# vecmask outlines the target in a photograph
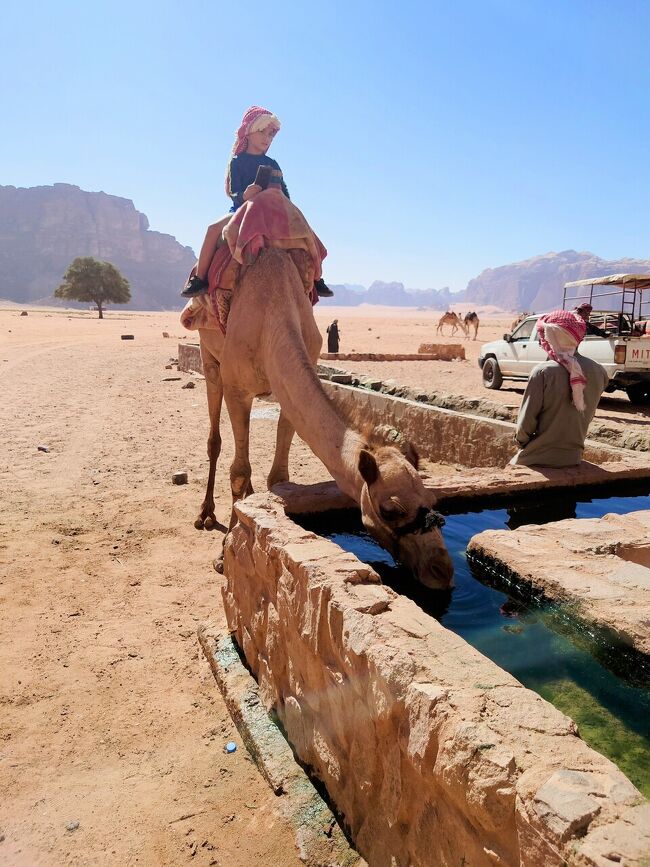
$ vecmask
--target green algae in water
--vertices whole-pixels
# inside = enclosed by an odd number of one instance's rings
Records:
[[[545,699],[576,722],[581,738],[597,751],[612,760],[645,796],[650,798],[650,752],[647,747],[647,739],[633,730],[628,725],[595,699],[589,692],[568,679],[562,679],[531,686]]]

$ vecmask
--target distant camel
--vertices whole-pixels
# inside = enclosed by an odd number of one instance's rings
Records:
[[[459,328],[467,337],[468,331],[464,322],[454,311],[446,311],[440,319],[435,333],[443,335],[442,327],[447,324],[452,326],[451,336],[453,337]]]
[[[529,314],[527,311],[522,313],[518,314],[517,318],[512,322],[510,331],[513,332],[517,327]]]
[[[470,338],[469,337],[470,326],[474,328],[474,335],[472,339],[476,340],[477,335],[480,322],[479,318],[476,312],[472,311],[467,313],[464,318],[464,323],[466,331],[466,338]]]

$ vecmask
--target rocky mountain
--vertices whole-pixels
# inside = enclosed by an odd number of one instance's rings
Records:
[[[335,294],[333,298],[322,298],[319,303],[329,306],[357,306],[363,303],[362,296],[365,298],[367,291],[364,287],[355,290],[348,284],[339,284],[327,283]]]
[[[24,188],[0,185],[0,297],[19,302],[49,301],[70,263],[76,256],[91,256],[113,263],[131,283],[132,302],[123,306],[135,309],[181,309],[179,291],[196,259],[193,251],[177,242],[173,236],[150,230],[147,217],[136,210],[132,201],[102,192],[88,192],[70,184],[55,184],[51,186]]]
[[[440,290],[430,289],[423,290],[411,289],[405,289],[403,283],[374,281],[368,289],[356,286],[352,287],[346,284],[331,286],[335,294],[333,298],[321,299],[321,303],[327,306],[357,306],[364,304],[406,307],[431,307],[435,309],[445,308],[451,304],[451,299],[458,301],[463,300],[463,293],[457,293],[452,296],[448,286]]]
[[[135,209],[133,201],[101,192],[88,192],[70,184],[25,188],[0,185],[0,297],[16,302],[53,302],[52,296],[70,262],[77,256],[91,256],[114,263],[131,283],[132,302],[125,306],[135,309],[179,309],[183,305],[178,293],[196,257],[191,248],[183,246],[172,236],[151,230],[146,216]],[[476,306],[493,305],[504,309],[545,311],[561,304],[563,284],[568,281],[620,272],[650,272],[650,260],[625,259],[606,261],[591,253],[568,250],[560,253],[549,253],[523,261],[486,270],[469,282],[465,292],[451,294],[449,289],[406,289],[403,283],[376,281],[367,288],[354,284],[334,285],[334,298],[321,300],[325,306],[355,306],[366,304],[447,309],[464,300]]]
[[[465,294],[465,300],[479,305],[490,304],[509,310],[542,312],[561,306],[563,298],[563,286],[565,282],[616,273],[650,273],[650,261],[626,258],[607,262],[591,253],[568,250],[560,253],[550,253],[512,264],[486,270],[469,282]]]

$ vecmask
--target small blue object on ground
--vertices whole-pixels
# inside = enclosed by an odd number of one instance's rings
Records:
[[[236,751],[237,747],[236,743],[231,741],[232,742],[228,742],[225,746],[225,752],[231,754],[229,753],[233,753]]]

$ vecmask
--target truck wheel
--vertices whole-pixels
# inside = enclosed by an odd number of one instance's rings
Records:
[[[627,387],[626,392],[631,403],[639,405],[645,405],[650,404],[650,382],[640,382]]]
[[[494,358],[487,358],[484,363],[482,370],[483,385],[489,389],[497,390],[501,388],[503,382],[503,378],[497,360]]]

